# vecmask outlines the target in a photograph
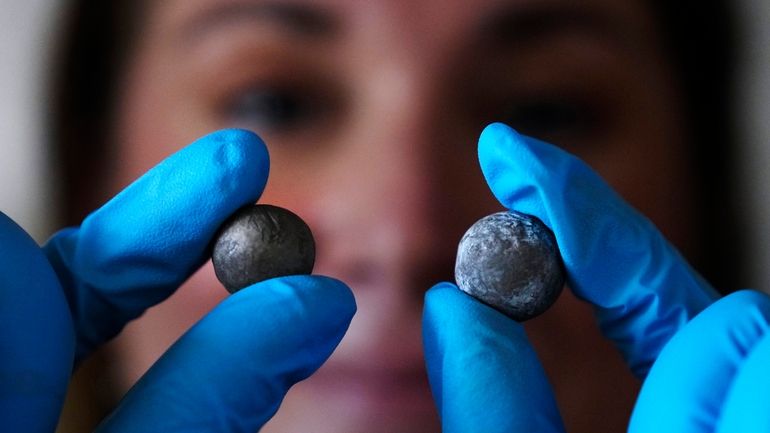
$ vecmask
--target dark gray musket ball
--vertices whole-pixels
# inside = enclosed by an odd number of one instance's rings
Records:
[[[455,268],[456,282],[461,290],[486,304],[495,308],[517,321],[525,321],[542,313],[553,304],[561,292],[565,281],[565,271],[553,233],[536,217],[513,211],[505,211],[486,216],[471,226],[460,241]]]
[[[212,260],[216,276],[229,292],[233,293],[254,283],[275,277],[300,274],[311,274],[314,265],[315,255],[315,243],[310,229],[302,219],[288,210],[270,205],[248,205],[238,210],[224,222],[216,236],[213,246]]]

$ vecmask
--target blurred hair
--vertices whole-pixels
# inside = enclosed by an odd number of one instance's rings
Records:
[[[738,34],[735,6],[727,0],[650,0],[656,16],[668,59],[674,70],[684,99],[689,149],[698,183],[698,202],[703,205],[698,214],[701,233],[696,233],[706,251],[693,258],[693,265],[716,287],[725,293],[737,290],[742,283],[747,270],[744,235],[745,231],[738,214],[736,197],[737,185],[735,181],[736,135],[735,127],[734,78],[738,62],[736,41]]]
[[[733,157],[731,85],[734,66],[734,25],[732,12],[727,0],[651,0],[667,54],[685,99],[689,150],[699,182],[700,221],[696,225],[703,228],[703,233],[696,233],[705,250],[691,260],[717,288],[735,288],[738,275],[742,275],[742,251],[734,204],[731,200]],[[118,80],[140,20],[142,1],[73,0],[66,20],[51,83],[52,107],[49,128],[56,161],[61,165],[63,224],[76,224],[104,198],[94,193],[94,179],[105,179],[110,153],[109,137]]]

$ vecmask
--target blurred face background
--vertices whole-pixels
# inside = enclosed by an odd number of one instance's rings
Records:
[[[687,254],[700,250],[699,186],[690,145],[693,137],[684,101],[683,86],[673,69],[653,7],[641,0],[561,0],[325,1],[170,0],[143,2],[131,8],[133,30],[113,78],[108,119],[102,137],[108,148],[101,163],[106,185],[90,190],[92,203],[109,198],[169,154],[210,131],[233,126],[255,130],[267,143],[271,157],[271,175],[261,202],[284,206],[302,216],[314,231],[318,246],[315,273],[341,278],[354,289],[359,311],[339,348],[318,373],[293,388],[266,432],[419,432],[440,431],[424,368],[420,336],[423,292],[438,281],[452,280],[456,245],[464,230],[480,217],[501,209],[487,188],[476,161],[476,140],[484,125],[500,120],[527,134],[552,142],[583,158]],[[551,312],[525,325],[552,381],[566,425],[576,432],[623,431],[639,385],[595,326],[590,308],[565,292]],[[207,264],[168,300],[129,325],[108,350],[121,395],[173,341],[226,295]]]

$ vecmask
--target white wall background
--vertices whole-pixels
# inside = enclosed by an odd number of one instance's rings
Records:
[[[56,164],[49,164],[44,153],[42,128],[43,90],[41,86],[44,77],[50,41],[56,26],[57,11],[62,0],[0,0],[0,124],[0,210],[10,216],[24,227],[40,242],[54,230],[47,216],[54,211],[56,205],[50,190],[57,176],[51,170]],[[753,240],[754,257],[752,261],[753,279],[746,283],[759,288],[770,289],[770,0],[741,0],[741,15],[748,40],[742,41],[746,61],[742,68],[737,90],[742,102],[740,127],[743,132],[741,158],[741,194],[746,199],[747,219],[752,232],[747,238]]]
[[[46,65],[47,51],[53,30],[53,19],[59,0],[0,0],[0,82],[0,209],[20,224],[40,242],[52,231],[47,215],[55,209],[50,193],[52,177],[48,175],[50,169],[42,150],[43,132],[41,127],[43,90],[41,84]]]
[[[747,201],[746,216],[751,232],[749,248],[754,252],[750,265],[752,277],[751,286],[770,291],[770,0],[742,0],[742,17],[747,37],[743,45],[743,53],[744,62],[736,90],[742,105],[739,117],[743,143],[741,158],[739,162],[742,173],[741,184]]]

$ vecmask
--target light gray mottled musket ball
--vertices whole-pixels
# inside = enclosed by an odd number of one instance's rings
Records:
[[[250,205],[240,209],[224,222],[216,236],[213,247],[212,260],[216,276],[229,292],[233,293],[254,283],[275,277],[300,274],[311,274],[314,265],[315,255],[315,243],[310,229],[300,217],[285,209],[270,205]]]
[[[460,241],[456,260],[455,273],[456,282],[461,290],[486,304],[495,308],[517,321],[525,321],[542,313],[553,304],[562,290],[565,280],[565,271],[553,233],[536,217],[513,211],[504,211],[484,217],[471,226]]]

